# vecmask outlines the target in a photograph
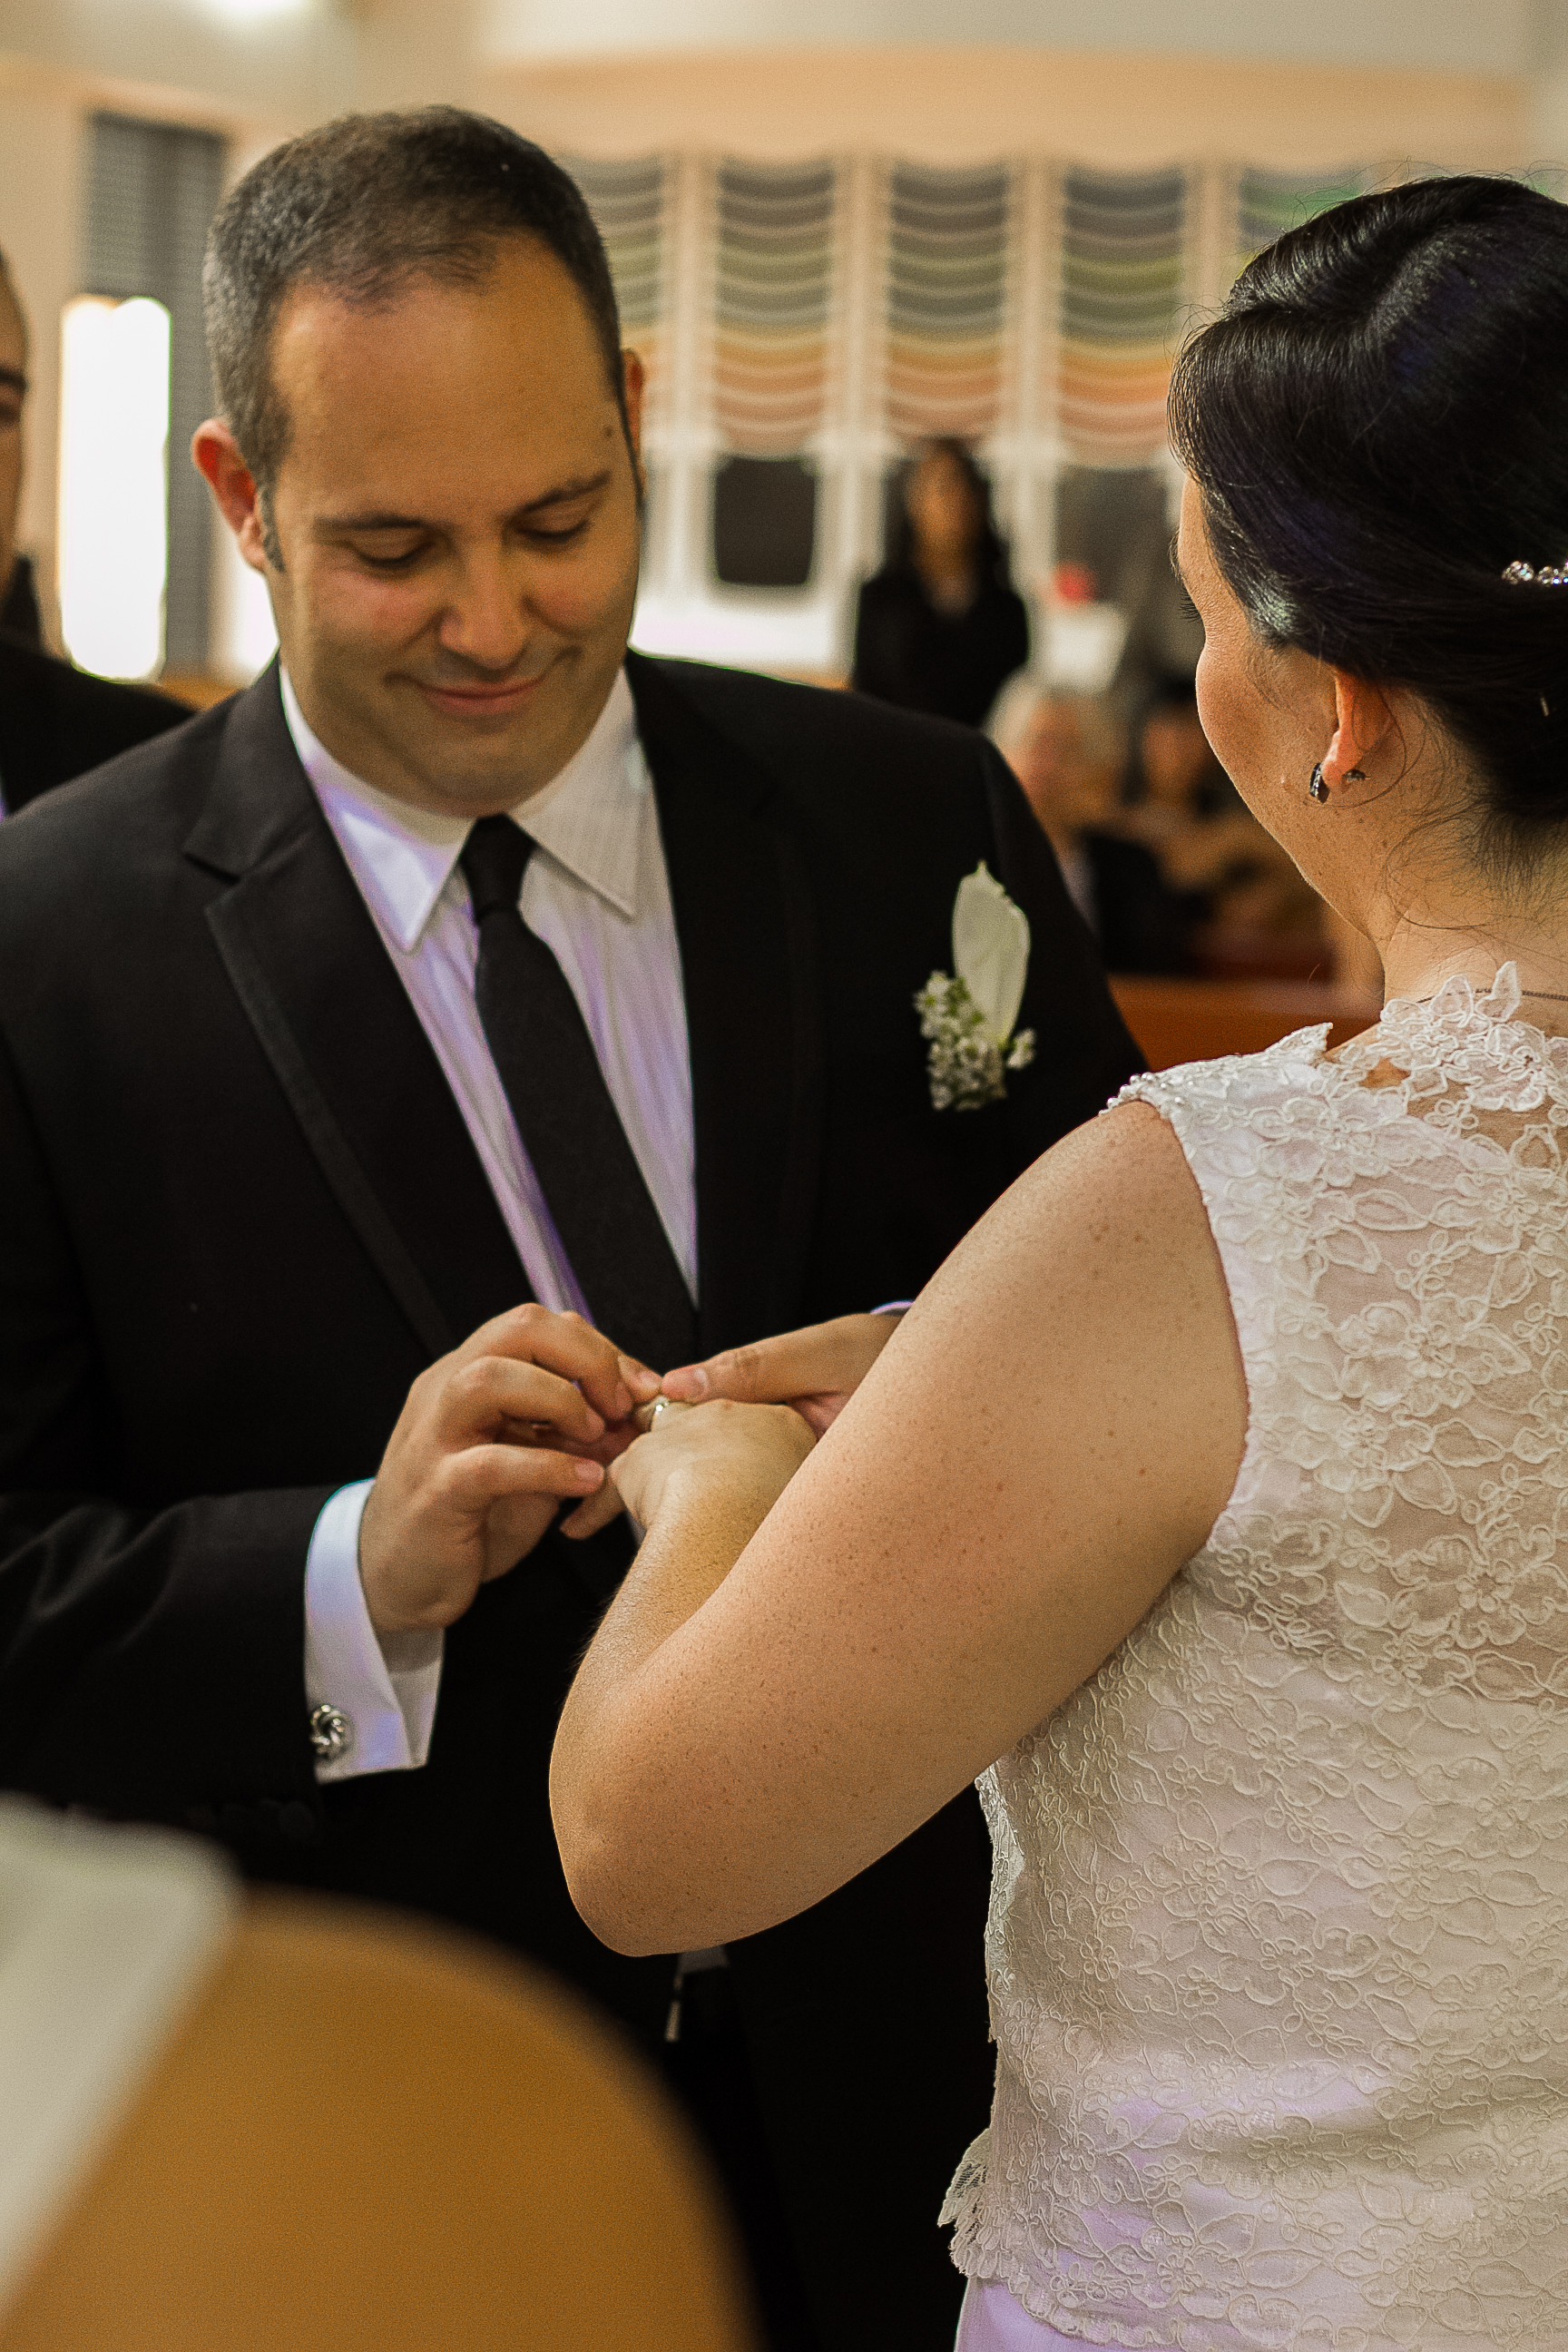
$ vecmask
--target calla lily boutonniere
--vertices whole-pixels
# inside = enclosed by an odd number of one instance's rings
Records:
[[[930,1041],[927,1073],[934,1108],[969,1110],[1005,1097],[1007,1072],[1026,1066],[1035,1055],[1035,1032],[1013,1029],[1022,1003],[1030,944],[1028,919],[983,863],[958,886],[952,918],[953,973],[934,972],[914,999],[924,1037]]]

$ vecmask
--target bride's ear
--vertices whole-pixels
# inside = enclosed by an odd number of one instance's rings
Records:
[[[1336,668],[1331,672],[1334,689],[1335,729],[1321,763],[1324,781],[1332,786],[1358,780],[1394,730],[1394,715],[1386,696],[1378,687]]]

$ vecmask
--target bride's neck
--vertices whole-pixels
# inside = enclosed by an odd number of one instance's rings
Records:
[[[1386,997],[1430,997],[1449,979],[1460,975],[1485,990],[1504,963],[1515,964],[1530,1019],[1542,1028],[1568,1031],[1568,919],[1563,912],[1568,898],[1560,898],[1556,907],[1525,914],[1516,906],[1496,903],[1476,908],[1463,920],[1441,920],[1435,912],[1412,912],[1398,919],[1378,944],[1384,961]]]

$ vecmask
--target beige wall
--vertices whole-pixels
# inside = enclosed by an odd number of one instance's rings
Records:
[[[354,101],[359,45],[354,8],[316,4],[246,16],[208,0],[6,0],[0,19],[0,65],[24,66],[79,87],[112,88],[116,94],[140,91],[149,109],[159,113],[195,106],[205,121],[216,115],[267,115],[287,122],[313,120]],[[440,18],[445,0],[432,0],[429,16]]]
[[[1530,72],[1558,0],[1331,0],[1290,7],[1276,0],[964,0],[961,14],[949,0],[661,0],[656,8],[644,0],[488,0],[484,46],[491,57],[540,59],[747,48],[770,52],[784,47],[903,49],[924,45],[1005,47],[1016,50],[1184,54],[1303,63],[1356,63],[1484,72]]]
[[[492,72],[486,95],[496,110],[545,144],[586,153],[625,154],[694,145],[775,159],[858,147],[952,163],[1042,150],[1086,162],[1129,167],[1207,154],[1310,170],[1373,159],[1498,168],[1531,160],[1530,83],[1521,76],[1256,63],[1184,57],[1001,49],[767,51],[511,68]]]

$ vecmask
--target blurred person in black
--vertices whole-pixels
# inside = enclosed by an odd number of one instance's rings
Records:
[[[91,677],[47,653],[42,646],[30,567],[16,558],[16,538],[23,471],[23,415],[27,387],[27,327],[4,258],[0,254],[0,814],[12,813],[49,787],[58,784],[185,719],[188,709],[165,696]]]
[[[903,708],[980,726],[1005,682],[1028,660],[1029,633],[1026,608],[1009,578],[1006,551],[992,519],[988,484],[964,445],[955,438],[929,441],[907,469],[895,501],[886,562],[861,588],[858,603],[852,688]]]
[[[1119,830],[1156,857],[1167,888],[1182,898],[1194,922],[1228,922],[1237,906],[1250,906],[1258,881],[1270,892],[1281,874],[1276,845],[1249,811],[1207,744],[1191,677],[1169,678],[1148,705],[1140,730],[1131,803],[1119,818]]]
[[[1054,850],[1069,894],[1096,938],[1108,971],[1125,973],[1178,973],[1190,969],[1191,902],[1166,886],[1152,851],[1115,830],[1119,780],[1125,751],[1124,735],[1102,698],[1043,688],[1036,677],[1023,675],[1003,690],[988,731],[1017,778]]]

